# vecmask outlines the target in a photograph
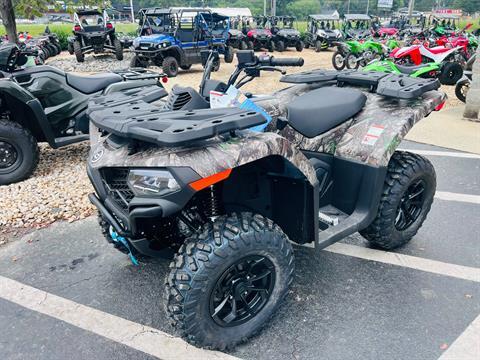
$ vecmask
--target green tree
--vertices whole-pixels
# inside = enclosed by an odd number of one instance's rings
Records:
[[[14,0],[13,2],[16,15],[21,16],[25,18],[31,19],[35,16],[40,16],[48,10],[48,6],[54,4],[54,0]]]
[[[0,17],[6,30],[8,38],[10,42],[18,42],[18,37],[16,27],[14,7],[12,1],[13,0],[0,0]]]
[[[318,14],[320,11],[320,5],[318,0],[298,0],[289,3],[286,7],[286,11],[282,13],[295,15],[297,18],[302,19],[306,18],[309,14]]]

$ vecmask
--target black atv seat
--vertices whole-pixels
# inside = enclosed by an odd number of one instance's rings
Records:
[[[423,64],[416,66],[408,66],[398,65],[398,64],[396,65],[399,71],[404,74],[409,75],[417,71],[418,70],[428,66],[431,66],[431,64]]]
[[[66,76],[67,83],[74,88],[79,91],[86,94],[91,94],[99,91],[107,87],[108,85],[122,81],[124,79],[119,75],[114,73],[110,73],[91,75],[80,75],[72,73],[67,73]]]
[[[355,89],[331,87],[324,87],[309,92],[300,96],[295,99],[287,106],[288,112],[288,123],[297,131],[308,138],[312,138],[324,133],[349,119],[356,114],[361,111],[365,104],[367,97],[360,91]]]

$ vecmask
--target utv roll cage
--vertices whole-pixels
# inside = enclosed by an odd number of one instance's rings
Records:
[[[309,19],[308,30],[309,32],[314,33],[319,29],[324,30],[331,30],[340,29],[340,20],[339,16],[333,15],[309,15]]]
[[[269,25],[271,29],[295,29],[294,24],[296,20],[296,17],[292,16],[272,16],[268,17],[268,25]]]
[[[106,29],[108,15],[105,9],[103,13],[98,10],[77,10],[74,14],[74,23],[80,26],[82,30],[86,32],[91,31],[98,31],[99,26]],[[97,24],[88,24],[85,19],[80,19],[85,16],[99,16]]]
[[[431,14],[428,19],[428,25],[431,26],[439,26],[443,27],[447,30],[455,30],[457,29],[459,24],[460,18],[458,15],[450,14]]]

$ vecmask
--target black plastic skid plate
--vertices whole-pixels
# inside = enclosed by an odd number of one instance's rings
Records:
[[[259,113],[236,108],[207,109],[192,111],[163,111],[154,105],[145,103],[141,100],[127,105],[116,106],[90,112],[89,116],[94,125],[105,131],[124,137],[135,139],[156,144],[162,146],[179,146],[191,142],[210,138],[220,134],[248,128],[265,123],[266,119]]]
[[[416,98],[429,91],[439,89],[440,83],[435,79],[426,79],[414,78],[401,74],[392,74],[372,71],[350,70],[343,71],[327,70],[316,70],[283,76],[281,80],[283,82],[298,84],[303,83],[312,83],[337,81],[337,86],[360,86],[367,87],[380,95],[402,99],[411,99]]]

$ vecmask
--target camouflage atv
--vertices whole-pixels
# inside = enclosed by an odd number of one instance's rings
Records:
[[[241,107],[209,108],[215,94],[226,94],[260,75],[264,71],[282,71],[278,67],[303,65],[303,59],[279,59],[266,55],[257,58],[252,51],[238,51],[238,67],[226,83],[208,78],[216,57],[210,54],[200,89],[174,87],[165,103],[155,103],[138,92],[134,98],[127,93],[96,97],[89,105],[92,146],[88,163],[88,173],[96,192],[88,197],[100,212],[100,224],[107,240],[137,263],[138,256],[166,256],[176,251],[166,283],[167,311],[189,340],[198,345],[222,349],[234,346],[260,330],[278,308],[293,280],[294,252],[291,244],[313,244],[316,249],[322,249],[358,231],[374,246],[390,250],[404,245],[416,234],[430,210],[436,186],[435,170],[428,160],[416,154],[395,150],[415,123],[443,105],[445,98],[436,79],[414,79],[402,75],[354,71],[314,71],[284,76],[281,80],[290,86],[271,95],[240,95]],[[265,131],[251,131],[256,126],[263,126]]]

